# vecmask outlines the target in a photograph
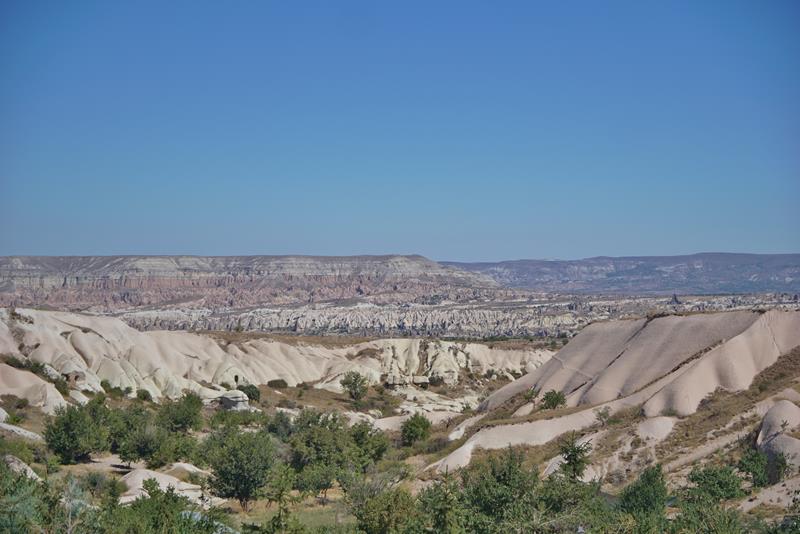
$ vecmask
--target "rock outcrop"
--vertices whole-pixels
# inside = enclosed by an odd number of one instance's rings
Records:
[[[0,309],[0,342],[11,349],[11,356],[49,365],[60,374],[71,373],[74,389],[100,392],[102,379],[135,395],[138,389],[147,390],[157,400],[162,397],[178,398],[185,390],[195,391],[205,398],[217,398],[227,390],[222,385],[264,384],[280,378],[292,387],[300,383],[315,383],[317,387],[340,391],[340,379],[347,371],[356,370],[367,376],[371,383],[379,383],[391,373],[402,377],[410,384],[415,376],[424,376],[455,385],[465,373],[482,376],[489,372],[500,375],[521,374],[534,368],[551,357],[550,351],[540,349],[512,350],[494,349],[482,344],[411,339],[384,339],[347,346],[327,346],[299,343],[291,344],[261,337],[235,342],[221,341],[209,335],[169,331],[137,331],[116,318],[59,312],[19,309],[12,312]],[[52,385],[29,372],[4,366],[0,379],[0,393],[11,393],[26,398],[49,413],[65,402]],[[238,391],[226,395],[245,395]]]
[[[7,454],[2,457],[4,462],[12,472],[23,475],[26,477],[39,482],[41,479],[33,470],[33,469],[17,457],[10,454]]]
[[[500,288],[494,281],[484,276],[444,266],[420,256],[397,256],[354,256],[332,257],[294,256],[247,256],[215,257],[182,256],[34,257],[0,257],[0,305],[41,305],[110,311],[135,306],[158,306],[182,301],[209,307],[243,307],[267,304],[291,304],[370,297],[379,302],[411,302],[436,295],[440,298],[472,298],[485,290],[488,296]]]
[[[587,328],[548,362],[527,375],[490,395],[480,408],[483,412],[496,408],[515,395],[535,386],[541,390],[555,389],[565,394],[570,405],[588,407],[561,417],[487,427],[476,432],[460,447],[436,465],[441,471],[465,466],[476,448],[501,448],[511,445],[541,445],[567,432],[588,428],[597,422],[597,409],[607,408],[609,415],[638,405],[648,419],[668,415],[686,416],[695,412],[703,399],[718,389],[733,392],[747,389],[759,373],[775,363],[779,357],[800,346],[800,313],[772,310],[762,314],[744,312],[659,318],[651,320],[615,321]],[[800,459],[800,447],[795,452],[795,438],[780,434],[765,441],[767,447],[779,447]],[[788,416],[782,412],[767,419],[763,432],[770,432],[775,419]],[[527,414],[518,409],[516,416]],[[789,414],[790,424],[796,416]]]

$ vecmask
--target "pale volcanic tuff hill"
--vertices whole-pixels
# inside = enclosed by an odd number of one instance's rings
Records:
[[[445,265],[488,276],[505,287],[542,291],[569,293],[663,294],[667,293],[690,294],[720,294],[774,292],[800,292],[800,254],[754,254],[702,253],[682,256],[601,257],[576,260],[521,260],[479,263],[444,262]]]
[[[479,274],[444,266],[420,256],[396,256],[353,256],[331,257],[293,256],[248,256],[214,257],[182,256],[0,257],[0,304],[63,307],[76,309],[94,307],[108,311],[135,306],[155,306],[180,303],[192,306],[239,308],[264,304],[293,304],[359,298],[367,298],[377,303],[425,301],[433,295],[454,300],[479,296],[483,292],[494,293],[500,287],[492,279]]]

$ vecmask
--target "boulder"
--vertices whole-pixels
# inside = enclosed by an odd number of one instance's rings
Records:
[[[0,431],[4,431],[10,433],[28,440],[40,442],[44,442],[44,438],[40,435],[36,433],[30,431],[17,426],[6,423],[0,423]]]
[[[70,390],[68,396],[73,400],[79,404],[83,405],[89,402],[89,400],[87,396],[81,392],[77,390]]]
[[[35,473],[31,467],[15,456],[8,454],[4,455],[3,460],[12,472],[25,475],[25,477],[38,481],[42,479]]]
[[[245,411],[250,410],[249,399],[245,393],[239,390],[230,390],[223,393],[215,399],[217,404],[224,410],[239,411]]]

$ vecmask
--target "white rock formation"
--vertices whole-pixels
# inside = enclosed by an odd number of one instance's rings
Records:
[[[146,469],[134,469],[121,479],[128,489],[120,496],[120,504],[126,504],[131,502],[142,496],[146,496],[146,492],[144,489],[144,481],[150,479],[155,479],[158,485],[161,489],[166,491],[168,487],[173,487],[177,493],[188,498],[188,499],[196,504],[206,506],[210,502],[203,499],[204,495],[202,488],[198,485],[184,482],[173,476],[163,473]],[[214,502],[221,502],[218,498]]]
[[[12,472],[22,474],[27,477],[36,481],[40,481],[41,479],[33,470],[31,467],[15,456],[6,453],[2,459]]]
[[[787,400],[780,400],[767,412],[763,419],[757,439],[757,447],[768,454],[783,454],[789,464],[795,468],[800,467],[800,440],[786,434],[800,426],[800,408],[792,402]]]
[[[498,350],[476,343],[432,342],[415,339],[385,339],[344,347],[331,348],[317,345],[289,344],[267,339],[254,339],[238,343],[219,342],[210,336],[174,331],[137,331],[116,318],[60,312],[16,309],[13,317],[5,310],[0,310],[0,346],[7,347],[11,355],[50,365],[62,375],[69,373],[78,389],[99,392],[102,379],[119,388],[131,388],[132,394],[141,388],[149,391],[156,401],[162,397],[177,398],[186,390],[194,391],[208,399],[218,397],[221,391],[207,385],[264,384],[273,379],[283,379],[291,386],[304,382],[318,382],[318,387],[340,391],[340,379],[348,370],[356,370],[366,375],[371,383],[378,383],[386,374],[395,373],[411,379],[417,375],[435,377],[450,383],[458,381],[462,373],[482,374],[491,369],[499,373],[520,373],[537,366],[549,358],[552,352],[545,350]],[[18,394],[50,413],[65,401],[52,385],[29,373],[4,367],[0,377],[0,392]]]
[[[249,399],[244,392],[237,390],[229,390],[218,396],[214,401],[221,408],[225,410],[236,411],[248,411],[251,409],[249,405]]]
[[[666,321],[657,318],[648,324],[641,321],[620,321],[589,327],[539,369],[495,392],[480,406],[484,411],[496,407],[514,395],[535,385],[543,390],[556,389],[568,394],[568,399],[573,406],[608,398],[612,400],[557,418],[484,428],[473,435],[458,449],[436,464],[440,470],[462,467],[468,463],[473,450],[478,447],[492,449],[515,445],[541,445],[568,431],[583,429],[595,424],[597,407],[608,407],[612,414],[624,408],[642,405],[645,416],[656,417],[668,412],[686,416],[696,411],[702,399],[719,388],[731,391],[740,391],[748,388],[757,374],[776,362],[779,356],[800,345],[800,312],[772,310],[762,314],[744,312],[688,316]],[[790,437],[783,435],[768,446],[780,447],[800,459],[800,446],[796,451]],[[659,434],[668,430],[661,419],[656,428],[642,430]],[[648,351],[638,346],[646,341],[653,348]],[[636,339],[650,327],[657,329]],[[732,331],[733,337],[724,337]]]
[[[30,405],[41,409],[46,413],[51,414],[55,412],[56,408],[67,405],[65,401],[52,383],[47,382],[38,376],[28,371],[15,368],[4,363],[0,363],[0,394],[11,395],[28,400]]]
[[[0,423],[0,431],[7,432],[31,441],[44,442],[44,438],[40,435],[36,433],[17,426],[6,423]]]

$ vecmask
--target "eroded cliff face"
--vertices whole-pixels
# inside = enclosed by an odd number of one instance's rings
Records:
[[[131,388],[131,395],[141,388],[149,391],[154,398],[177,397],[188,389],[208,398],[219,396],[222,384],[267,384],[270,380],[281,379],[291,386],[306,382],[325,389],[341,390],[339,381],[347,371],[356,370],[374,384],[389,381],[397,385],[411,384],[420,376],[453,385],[461,382],[465,376],[482,377],[487,374],[506,377],[519,376],[546,361],[552,353],[545,349],[530,348],[515,350],[492,348],[484,344],[418,339],[383,339],[333,347],[303,342],[287,343],[264,337],[232,341],[205,334],[163,331],[141,332],[114,318],[81,314],[23,309],[0,309],[0,354],[48,365],[57,373],[68,377],[77,390],[100,392],[102,379],[119,388]],[[28,398],[34,405],[51,412],[65,401],[51,385],[31,373],[3,366],[0,394],[11,393]]]
[[[282,331],[303,334],[350,334],[376,336],[420,336],[469,338],[572,335],[591,322],[646,315],[655,312],[688,312],[764,308],[797,309],[800,304],[794,294],[691,297],[654,296],[646,297],[546,294],[502,287],[508,281],[494,271],[474,272],[437,263],[419,256],[366,256],[338,257],[274,256],[219,257],[168,256],[160,257],[128,256],[124,257],[0,257],[0,305],[91,312],[118,317],[140,330],[175,330]],[[631,290],[646,286],[632,278]]]
[[[278,256],[219,257],[170,256],[156,257],[133,256],[111,257],[0,257],[0,305],[32,305],[79,309],[92,309],[109,312],[131,307],[164,305],[180,302],[188,306],[224,307],[238,308],[266,304],[293,304],[359,298],[381,303],[426,301],[439,299],[462,300],[504,293],[494,281],[485,276],[443,266],[420,256],[368,256],[334,257]]]

